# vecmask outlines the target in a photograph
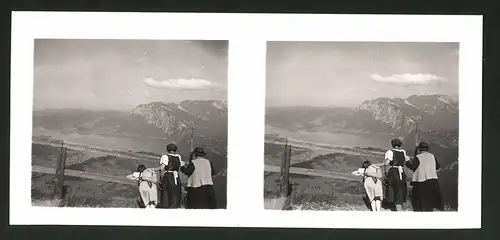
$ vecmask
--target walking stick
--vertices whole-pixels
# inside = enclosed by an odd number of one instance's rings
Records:
[[[164,194],[163,191],[163,187],[165,186],[162,186],[163,178],[163,172],[161,168],[158,170],[159,180],[159,181],[157,185],[158,191],[158,199],[159,205],[158,203],[159,208],[164,208],[164,203],[162,198]],[[161,158],[160,161],[161,163]],[[161,164],[160,165],[161,167]]]
[[[186,187],[183,187],[183,188],[185,191],[186,192],[183,197],[181,201],[181,206],[185,206],[183,207],[187,208],[186,204],[187,198],[187,191]],[[189,156],[189,161],[190,163],[193,159],[193,154],[191,149],[191,152]],[[182,192],[181,193],[182,195]]]
[[[415,141],[416,147],[414,153],[414,157],[416,157],[418,151],[419,139],[419,125],[418,120],[415,122],[416,126],[416,130]]]

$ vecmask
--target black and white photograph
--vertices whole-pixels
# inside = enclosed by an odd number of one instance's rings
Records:
[[[34,39],[32,155],[31,201],[33,206],[101,208],[226,209],[227,142],[228,122],[227,89],[228,41],[220,40],[51,39]]]
[[[9,221],[10,225],[56,225],[271,228],[312,229],[434,229],[481,228],[482,130],[482,16],[269,14],[79,12],[12,12],[11,63]],[[143,209],[158,209],[145,216]],[[396,215],[409,221],[393,221]],[[372,218],[377,215],[377,221],[359,220]]]
[[[266,77],[265,135],[264,159],[265,163],[264,184],[265,209],[337,211],[456,211],[460,208],[458,201],[459,64],[459,42],[299,42],[267,42]]]

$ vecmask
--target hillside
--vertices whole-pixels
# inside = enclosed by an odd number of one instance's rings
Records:
[[[361,182],[310,176],[294,174],[291,174],[290,179],[293,191],[289,205],[297,206],[302,205],[304,209],[317,207],[323,209],[334,208],[340,210],[350,209],[367,210],[363,199],[364,195],[364,190]],[[319,153],[315,153],[310,160],[305,159],[291,164],[291,167],[322,170],[334,172],[349,173],[360,167],[363,161],[368,160],[374,163],[378,163],[383,160],[378,157],[367,157],[334,152],[325,154]],[[444,203],[451,209],[458,209],[458,166],[456,158],[449,158],[443,157],[443,164],[445,165],[449,159],[454,159],[454,162],[450,163],[443,169],[438,172]],[[264,178],[264,193],[266,197],[278,196],[279,173],[265,173]],[[458,154],[458,147],[453,150],[447,150],[443,152],[450,155]],[[411,176],[411,170],[405,168],[406,175]],[[441,152],[437,149],[436,154],[439,158]],[[277,151],[282,146],[275,145]],[[274,165],[279,165],[278,158],[277,159]],[[302,155],[294,155],[292,158]],[[267,158],[265,164],[269,164]]]
[[[139,194],[137,186],[126,185],[122,184],[105,182],[68,176],[65,176],[65,184],[67,187],[67,199],[66,206],[109,207],[137,207],[135,201],[139,198]],[[140,161],[120,158],[112,156],[105,156],[93,157],[86,159],[85,152],[81,152],[73,150],[68,150],[67,155],[68,162],[66,168],[67,169],[96,173],[114,176],[125,176],[135,171],[139,164],[143,164],[149,167],[155,167],[156,163],[145,161]],[[59,148],[37,144],[32,144],[32,164],[42,166],[55,167],[57,157],[60,152]],[[32,201],[38,201],[50,198],[53,189],[51,183],[53,175],[49,174],[32,173]],[[211,153],[214,168],[219,169],[218,174],[214,179],[219,207],[224,209],[226,205],[226,171],[220,167],[223,163],[224,157]],[[71,161],[75,159],[79,159],[79,161]]]

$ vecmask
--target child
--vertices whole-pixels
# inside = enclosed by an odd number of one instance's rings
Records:
[[[382,173],[381,168],[377,166],[372,164],[368,161],[362,163],[362,167],[357,170],[352,172],[353,175],[362,176],[363,178],[363,182],[365,190],[371,205],[372,211],[380,211],[381,207],[381,202],[383,198],[383,190],[381,178],[382,178]]]
[[[156,208],[157,202],[157,182],[158,182],[156,173],[154,170],[146,168],[143,164],[138,166],[137,171],[125,177],[138,181],[139,191],[144,204],[146,205],[146,209]]]

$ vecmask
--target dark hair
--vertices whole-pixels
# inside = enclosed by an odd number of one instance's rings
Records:
[[[429,146],[427,142],[421,142],[419,143],[417,148],[421,151],[427,151],[429,150]]]
[[[369,161],[364,161],[362,164],[362,168],[366,168],[371,165],[371,162]]]
[[[178,148],[176,144],[174,143],[170,143],[166,145],[166,150],[169,152],[176,152]]]
[[[145,169],[146,171],[146,169],[145,165],[141,164],[137,167],[137,172],[143,172]]]
[[[394,138],[396,139],[391,140],[391,145],[393,148],[400,147],[403,145],[402,141],[398,138]]]

